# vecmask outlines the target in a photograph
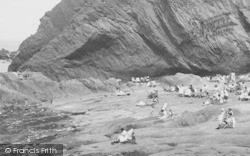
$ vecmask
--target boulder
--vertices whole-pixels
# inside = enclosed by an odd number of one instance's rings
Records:
[[[129,79],[133,76],[139,77],[144,76],[160,76],[182,72],[203,75],[214,73],[221,73],[225,74],[230,72],[243,73],[249,72],[250,52],[249,38],[250,26],[249,20],[250,12],[245,0],[202,0],[198,1],[190,0],[119,0],[115,1],[111,0],[62,0],[53,10],[48,12],[41,19],[41,23],[36,34],[29,37],[21,44],[19,49],[20,53],[15,57],[8,70],[13,71],[24,70],[29,68],[33,71],[37,71],[42,72],[45,76],[58,81],[62,80],[88,78],[93,77],[102,79],[119,76],[121,78]]]

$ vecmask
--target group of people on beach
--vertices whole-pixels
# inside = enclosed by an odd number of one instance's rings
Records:
[[[30,78],[31,76],[30,70],[28,69],[26,69],[26,70],[22,72],[18,71],[17,70],[17,75],[20,80],[26,80]]]
[[[202,104],[206,106],[210,104],[223,104],[228,101],[229,97],[229,92],[236,92],[236,95],[238,95],[238,100],[247,100],[250,95],[250,91],[244,82],[236,79],[235,72],[227,76],[222,76],[218,75],[214,77],[208,77],[209,81],[219,83],[211,87],[206,84],[201,88],[196,88],[192,85],[186,86],[183,85],[179,86],[164,86],[163,88],[164,92],[178,92],[179,97],[187,97],[202,98],[206,97],[208,100]],[[234,113],[231,107],[226,110],[222,108],[219,116],[218,116],[213,119],[219,121],[218,127],[215,129],[235,128],[236,122],[234,117]],[[135,142],[134,130],[132,129],[127,131],[122,128],[122,132],[116,141],[112,142],[112,144],[116,143]],[[167,103],[164,103],[159,113],[160,116],[159,119],[163,119],[177,117],[178,115],[173,113],[172,109],[168,105]],[[152,99],[152,103],[148,106],[153,106],[153,109],[155,104],[159,103],[159,99],[158,90],[153,91],[148,93],[147,98]],[[146,102],[140,101],[136,106],[147,106]],[[138,78],[136,82],[134,77],[132,80],[136,83],[141,83]]]

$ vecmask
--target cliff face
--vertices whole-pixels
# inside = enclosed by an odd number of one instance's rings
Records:
[[[250,54],[249,36],[250,34],[250,12],[247,8],[247,3],[243,0],[127,0],[63,0],[53,10],[47,13],[41,20],[41,24],[36,34],[25,40],[20,46],[18,55],[9,67],[10,71],[22,70],[29,68],[34,71],[38,71],[55,80],[61,80],[77,78],[99,77],[97,78],[120,77],[127,78],[133,76],[158,76],[180,72],[186,72],[198,74],[238,72],[238,73],[249,72]]]

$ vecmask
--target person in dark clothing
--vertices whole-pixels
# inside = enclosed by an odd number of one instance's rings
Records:
[[[192,85],[191,84],[189,88],[193,94],[195,91]]]

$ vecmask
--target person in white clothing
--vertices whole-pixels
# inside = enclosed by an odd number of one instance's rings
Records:
[[[228,92],[225,88],[224,91],[224,99],[227,100],[228,100],[229,96]]]
[[[219,125],[223,123],[223,120],[225,116],[225,111],[223,107],[221,110],[220,116],[219,114],[218,116],[214,118],[214,120],[218,120],[219,121]]]
[[[111,142],[112,145],[116,143],[124,143],[122,144],[126,143],[129,143],[136,144],[135,140],[134,131],[135,130],[131,129],[128,131],[127,131],[123,128],[121,128],[122,133],[119,135],[116,141]]]
[[[179,88],[179,92],[178,93],[180,97],[184,96],[184,87],[182,86],[180,87]]]
[[[161,115],[163,116],[167,116],[168,115],[167,110],[167,108],[168,104],[166,103],[165,102],[160,112]]]

